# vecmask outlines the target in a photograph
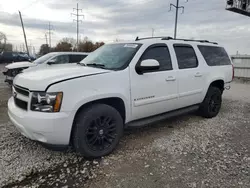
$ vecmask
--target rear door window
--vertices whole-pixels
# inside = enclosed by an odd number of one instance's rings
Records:
[[[175,43],[174,48],[176,55],[178,63],[179,70],[180,69],[187,69],[194,68],[198,67],[198,61],[194,50],[192,46],[183,44],[176,44]]]
[[[198,47],[206,62],[209,66],[215,66],[230,65],[231,63],[230,59],[227,53],[224,48],[221,47],[211,46],[198,45]]]

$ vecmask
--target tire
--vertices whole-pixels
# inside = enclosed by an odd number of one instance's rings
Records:
[[[222,99],[222,92],[219,88],[211,86],[210,86],[208,90],[204,100],[200,107],[199,112],[202,117],[208,118],[212,118],[218,115],[219,112],[221,107]]]
[[[114,108],[108,105],[104,104],[95,104],[80,111],[77,115],[74,123],[72,139],[74,149],[80,154],[87,158],[98,158],[110,154],[115,148],[118,144],[123,132],[124,127],[123,120],[119,112]]]

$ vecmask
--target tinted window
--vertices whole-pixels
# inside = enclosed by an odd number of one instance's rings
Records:
[[[174,45],[174,47],[178,63],[179,69],[185,69],[194,68],[198,66],[198,62],[194,49],[190,46],[188,46]]]
[[[4,51],[3,56],[8,57],[12,57],[13,56],[12,52],[5,52]]]
[[[70,55],[70,63],[77,63],[84,59],[87,55]]]
[[[224,48],[220,47],[208,46],[203,46],[199,45],[198,47],[204,58],[209,66],[215,66],[226,65],[230,65],[231,63],[230,59]]]
[[[53,64],[62,64],[69,63],[69,56],[67,55],[61,55],[57,56],[53,58],[50,60],[48,61],[53,62]]]
[[[147,50],[145,52],[142,56],[141,59],[141,61],[151,59],[157,60],[159,62],[160,66],[159,72],[160,71],[169,70],[172,70],[172,64],[170,54],[167,46],[161,46],[157,47],[154,47]]]

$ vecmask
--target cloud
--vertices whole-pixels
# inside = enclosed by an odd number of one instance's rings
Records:
[[[174,21],[175,15],[174,9],[169,13],[169,3],[175,3],[175,0],[129,0],[125,1],[117,0],[85,0],[79,1],[79,8],[83,8],[83,13],[85,17],[80,25],[80,33],[94,40],[101,40],[108,41],[116,38],[125,39],[133,39],[137,36],[151,36],[152,27],[155,29],[155,35],[162,36],[173,36]],[[225,10],[225,1],[212,0],[208,1],[200,0],[185,2],[180,0],[180,5],[185,6],[184,14],[179,13],[178,32],[178,36],[182,38],[188,38],[207,39],[213,41],[219,42],[227,46],[231,53],[237,50],[247,53],[249,45],[246,41],[250,40],[249,32],[250,26],[248,26],[249,18]],[[54,28],[54,32],[57,33],[58,38],[64,35],[75,37],[76,28],[76,24],[67,18],[56,18],[57,13],[61,15],[69,15],[73,7],[76,7],[76,1],[70,0],[65,1],[57,0],[43,1],[44,10],[48,10],[54,14],[57,21],[51,21]],[[24,19],[25,28],[44,32],[50,20],[45,13],[43,19],[38,19],[36,15],[29,14],[27,10]],[[20,26],[20,21],[18,15],[2,11],[0,6],[0,23],[10,26]]]

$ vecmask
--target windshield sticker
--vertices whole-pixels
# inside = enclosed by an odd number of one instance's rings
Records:
[[[135,48],[139,45],[135,44],[125,44],[124,47],[131,48]]]

